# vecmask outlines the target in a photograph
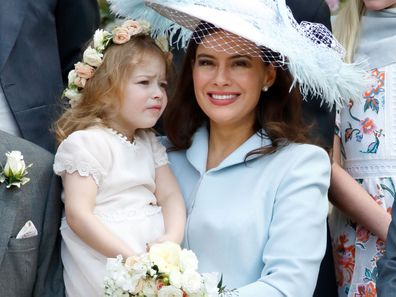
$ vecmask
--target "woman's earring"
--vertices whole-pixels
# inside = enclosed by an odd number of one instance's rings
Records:
[[[262,90],[263,92],[267,92],[268,90],[268,86],[263,86]]]

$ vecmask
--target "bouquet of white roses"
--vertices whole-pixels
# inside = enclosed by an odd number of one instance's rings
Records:
[[[147,297],[214,297],[231,294],[236,290],[226,291],[219,281],[218,277],[218,273],[207,273],[201,274],[197,272],[198,265],[198,261],[195,255],[191,250],[181,249],[178,244],[168,242],[153,245],[148,253],[138,256],[129,257],[124,262],[121,256],[112,259],[108,259],[107,266],[107,275],[105,278],[105,296],[120,297],[128,297],[132,296]]]

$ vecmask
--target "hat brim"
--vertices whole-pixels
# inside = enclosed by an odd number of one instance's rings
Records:
[[[207,22],[230,33],[240,36],[258,46],[267,47],[277,52],[280,50],[276,44],[271,42],[271,38],[267,38],[266,33],[259,29],[262,25],[255,27],[251,19],[247,18],[241,18],[241,14],[230,11],[216,9],[195,3],[183,3],[182,5],[177,3],[167,3],[164,5],[164,1],[152,0],[145,0],[146,5],[150,7],[161,15],[183,27],[190,31],[194,32],[201,22]],[[273,21],[275,16],[271,14],[272,10],[267,10],[263,11],[260,11],[261,20],[269,24]]]

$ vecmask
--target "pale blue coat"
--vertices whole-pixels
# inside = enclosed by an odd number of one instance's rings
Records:
[[[206,128],[200,128],[194,135],[192,146],[188,150],[169,153],[170,165],[178,181],[185,199],[188,214],[184,242],[185,247],[194,251],[199,259],[199,271],[204,272],[216,271],[223,273],[224,281],[228,288],[238,288],[239,297],[269,297],[286,296],[311,297],[314,290],[321,260],[326,249],[326,218],[328,210],[327,194],[330,177],[330,164],[328,154],[319,147],[303,144],[293,144],[273,154],[262,157],[257,157],[245,163],[245,155],[252,150],[269,144],[270,140],[254,135],[229,156],[217,167],[206,171],[208,143],[208,133]]]

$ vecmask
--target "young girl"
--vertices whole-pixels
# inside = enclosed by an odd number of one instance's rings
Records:
[[[60,118],[55,125],[59,146],[55,159],[54,171],[62,177],[64,189],[65,217],[61,223],[62,245],[62,259],[64,266],[64,277],[67,296],[102,296],[106,258],[121,255],[125,257],[145,252],[147,244],[157,241],[171,240],[180,243],[182,239],[185,220],[185,211],[182,197],[174,177],[169,169],[165,148],[159,144],[151,129],[162,113],[167,103],[166,85],[168,53],[164,52],[149,35],[147,23],[128,21],[111,33],[99,30],[95,33],[93,46],[84,51],[84,62],[77,63],[74,71],[69,74],[69,87],[64,94],[72,98],[71,106]]]
[[[384,254],[386,236],[390,220],[389,213],[396,194],[395,146],[396,128],[393,112],[396,98],[396,0],[349,0],[337,17],[334,29],[336,36],[347,50],[346,61],[350,62],[358,58],[368,59],[373,80],[371,88],[362,94],[364,98],[352,98],[348,106],[340,111],[339,136],[335,138],[334,150],[335,162],[333,166],[331,188],[331,200],[336,207],[331,216],[331,229],[339,292],[339,296],[376,296],[376,283],[378,275],[377,262]],[[341,155],[345,172],[340,166]]]

